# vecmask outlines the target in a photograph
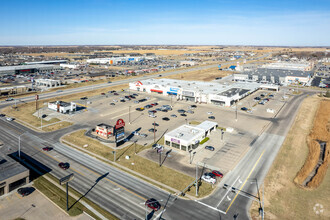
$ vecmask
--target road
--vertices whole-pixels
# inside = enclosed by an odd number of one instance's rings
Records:
[[[178,198],[146,182],[81,152],[60,143],[59,139],[66,131],[80,129],[84,125],[76,125],[64,130],[48,133],[37,133],[15,122],[9,122],[0,118],[0,140],[6,144],[0,150],[5,153],[12,153],[18,151],[18,136],[21,135],[21,148],[23,152],[44,165],[49,172],[56,177],[60,178],[72,172],[75,173],[75,178],[72,182],[71,186],[91,200],[110,212],[122,219],[142,219],[146,216],[144,202],[149,198],[153,197],[160,201],[163,208],[161,212],[154,213],[148,210],[148,215],[150,219],[203,219],[232,219],[234,215],[241,219],[249,219],[248,212],[251,202],[251,198],[261,186],[264,178],[279,150],[292,123],[303,99],[312,92],[304,91],[301,95],[295,96],[289,102],[275,118],[269,120],[269,124],[256,140],[251,144],[251,148],[247,154],[234,169],[223,178],[222,182],[239,189],[240,193],[234,193],[230,188],[224,189],[221,183],[212,195],[204,199],[197,201]],[[61,93],[53,92],[42,95],[41,99],[93,89],[106,87],[110,84],[100,84],[92,86],[65,90]],[[65,172],[57,166],[60,161],[70,162],[71,168]],[[44,152],[40,149],[45,145],[55,147],[52,152]],[[170,73],[162,74],[163,76],[191,71],[193,69],[175,71]],[[118,85],[127,83],[131,80],[122,80],[111,84]],[[22,101],[32,101],[35,97],[25,97]],[[157,75],[139,78],[135,80],[157,77]],[[194,68],[199,69],[209,68],[216,65]],[[11,103],[2,103],[2,107]]]

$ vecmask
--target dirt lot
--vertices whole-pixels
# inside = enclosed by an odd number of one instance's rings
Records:
[[[174,79],[187,80],[206,81],[211,81],[218,77],[224,77],[234,73],[231,71],[219,71],[217,67],[213,67],[215,68],[208,68],[210,69],[192,71],[181,74],[178,74],[165,77],[167,78]]]
[[[306,140],[313,126],[314,117],[317,111],[318,106],[321,100],[319,97],[308,97],[303,103],[291,129],[265,180],[265,207],[266,219],[329,219],[330,215],[330,176],[328,171],[323,181],[317,189],[311,190],[307,190],[294,183],[294,178],[305,162],[308,155],[308,148]],[[259,207],[257,203],[253,203],[251,210],[251,215],[253,219],[259,219],[258,210]]]

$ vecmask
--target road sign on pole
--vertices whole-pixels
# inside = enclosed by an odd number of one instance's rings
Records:
[[[59,182],[60,185],[66,184],[66,197],[67,201],[66,205],[67,207],[67,211],[69,211],[69,205],[68,201],[69,203],[68,199],[69,195],[68,194],[68,185],[71,180],[73,180],[74,176],[74,173],[72,173],[60,179]]]

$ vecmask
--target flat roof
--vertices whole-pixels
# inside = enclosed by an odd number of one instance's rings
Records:
[[[217,122],[209,121],[205,121],[200,124],[195,127],[198,128],[205,130],[203,131],[207,131],[214,127],[218,125],[218,124]]]
[[[310,75],[312,75],[312,71],[293,70],[277,69],[259,68],[257,69],[248,71],[244,71],[244,72],[240,74],[254,75],[271,76],[285,77],[288,76],[303,77],[307,77]]]
[[[236,82],[231,84],[227,84],[219,82],[210,82],[194,81],[190,81],[178,80],[162,78],[163,79],[151,79],[141,80],[142,85],[155,85],[163,87],[175,88],[179,88],[183,90],[184,91],[192,91],[207,94],[216,94],[218,95],[233,88],[236,89],[240,89],[248,91],[253,90],[259,88],[261,84],[256,82],[248,82],[250,83],[242,82]]]
[[[109,128],[113,128],[113,126],[103,123],[99,124],[96,126],[101,127],[107,129]]]
[[[165,134],[165,136],[167,136],[178,139],[188,142],[192,141],[195,137],[200,135],[204,134],[205,131],[203,129],[188,125],[181,125],[181,126]]]
[[[24,172],[28,171],[28,169],[17,162],[13,159],[8,156],[1,153],[0,154],[0,182],[5,180],[9,178]]]
[[[8,71],[21,70],[30,69],[47,68],[51,68],[56,67],[56,65],[46,64],[35,64],[33,65],[24,65],[8,66],[0,66],[0,71]]]

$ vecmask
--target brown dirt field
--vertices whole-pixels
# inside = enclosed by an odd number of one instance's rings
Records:
[[[192,71],[181,74],[178,74],[165,77],[168,78],[173,79],[188,80],[209,81],[215,80],[216,77],[223,77],[234,73],[231,71],[219,71],[217,67],[213,67],[215,68],[212,68],[201,70]]]
[[[315,96],[305,98],[302,104],[295,120],[272,166],[265,179],[265,219],[272,219],[330,219],[330,173],[326,172],[324,179],[318,188],[312,190],[301,187],[293,181],[299,171],[304,164],[309,154],[309,149],[307,143],[307,138],[313,127],[314,120],[319,104],[323,98]],[[253,202],[250,212],[252,219],[261,219],[258,213],[259,203]],[[316,204],[323,204],[323,213],[318,215],[313,211]]]
[[[329,159],[330,161],[329,155],[330,133],[328,126],[330,121],[330,100],[322,100],[319,106],[316,116],[314,120],[314,125],[308,137],[307,141],[309,148],[309,154],[306,162],[297,175],[294,181],[298,184],[302,184],[304,180],[305,180],[316,165],[318,161],[320,153],[320,148],[319,143],[316,141],[319,140],[327,142],[326,152],[325,157],[325,161],[320,167],[317,173],[312,180],[307,186],[313,188],[320,186],[319,185],[322,181],[327,170]]]
[[[149,53],[155,53],[157,55],[182,55],[186,53],[206,52],[208,52],[209,51],[205,51],[197,50],[199,51],[181,50],[176,50],[170,49],[168,50],[115,50],[103,51],[106,52],[113,52],[114,54],[119,53],[138,53],[142,54]]]

